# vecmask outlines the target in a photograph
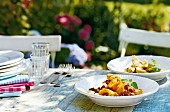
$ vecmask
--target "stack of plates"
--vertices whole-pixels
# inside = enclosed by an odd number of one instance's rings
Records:
[[[24,54],[20,52],[16,51],[7,50],[3,51],[0,51],[0,80],[3,79],[15,76],[19,74],[26,69],[25,68],[23,61],[24,61]]]

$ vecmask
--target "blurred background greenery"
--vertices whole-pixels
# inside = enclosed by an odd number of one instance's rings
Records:
[[[1,12],[0,17],[0,35],[26,35],[31,30],[35,30],[39,31],[43,35],[55,35],[59,34],[63,36],[62,42],[67,43],[76,43],[85,50],[89,57],[88,61],[86,62],[86,66],[96,69],[107,69],[106,65],[109,60],[119,57],[118,46],[119,45],[118,38],[120,26],[120,23],[132,28],[136,28],[154,31],[165,32],[170,32],[170,0],[4,0],[0,2],[0,8]],[[157,55],[170,56],[170,49],[151,47],[139,45],[131,44],[128,47],[126,55],[139,54],[150,54]],[[71,25],[75,27],[74,31],[68,29],[63,30],[63,25],[59,24],[56,19],[56,17],[61,15],[67,15],[71,17],[75,16],[79,18],[81,22],[78,27],[75,25]],[[74,38],[78,35],[76,28],[80,29],[87,24],[92,28],[88,36],[88,40],[83,41]],[[69,55],[62,49],[57,56]],[[62,63],[61,60],[58,62],[59,57],[56,57],[56,63]],[[88,44],[85,42],[93,42],[92,44]],[[69,42],[68,37],[71,38]]]

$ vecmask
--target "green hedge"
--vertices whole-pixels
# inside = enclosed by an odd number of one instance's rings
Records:
[[[126,23],[128,27],[135,28],[136,28],[153,31],[164,32],[170,32],[170,6],[167,6],[163,4],[149,4],[145,5],[137,4],[123,3],[122,6],[122,13],[123,17],[122,18],[124,23]],[[144,46],[132,44],[128,47],[127,54],[127,55],[138,54],[150,54],[157,55],[170,56],[170,54],[168,53],[170,50],[170,49],[165,48],[161,48]]]

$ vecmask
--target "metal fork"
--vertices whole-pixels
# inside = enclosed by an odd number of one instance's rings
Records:
[[[55,79],[59,76],[57,75],[61,73],[58,72],[53,72],[52,74],[47,77],[47,79],[45,79],[39,83],[44,84],[46,84],[51,82],[55,80],[53,79]]]
[[[68,74],[65,72],[66,65],[64,64],[60,64],[58,68],[59,69],[59,73],[57,77],[52,81],[51,80],[51,84],[56,84],[58,80],[64,77],[64,75]]]
[[[65,77],[70,77],[71,75],[72,68],[72,64],[66,64],[65,67],[65,72],[66,70],[65,74],[59,75],[59,77],[55,80],[55,84],[54,87],[60,87],[61,83],[61,80]],[[63,71],[63,73],[64,73],[64,72]]]

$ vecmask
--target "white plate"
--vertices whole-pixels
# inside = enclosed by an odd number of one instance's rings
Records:
[[[16,66],[24,62],[22,61],[24,60],[20,60],[20,61],[10,64],[2,66],[0,66],[0,69],[3,69]]]
[[[0,69],[0,73],[3,73],[7,72],[14,71],[21,68],[21,67],[25,65],[23,63],[19,63],[21,64],[14,66],[2,69]]]
[[[12,71],[11,71],[3,73],[0,73],[0,77],[2,77],[15,76],[17,74],[18,74],[26,70],[26,66],[22,66],[17,69]]]
[[[20,74],[21,73],[17,73],[15,74],[8,75],[6,76],[0,77],[0,80],[2,80],[16,76]]]
[[[137,58],[144,60],[143,59],[147,60],[150,63],[152,63],[151,60],[152,59],[156,60],[157,64],[156,66],[162,69],[161,70],[160,72],[148,73],[129,73],[124,71],[124,69],[131,66],[132,64],[132,56],[128,56],[120,58],[117,58],[112,60],[107,63],[107,65],[108,69],[116,73],[118,73],[128,75],[135,75],[149,78],[157,81],[163,79],[166,75],[166,74],[170,73],[170,59],[166,57],[160,56],[142,55],[144,56],[140,55],[137,55]]]
[[[19,61],[24,58],[24,54],[20,52],[16,51],[7,50],[3,51],[0,51],[0,66],[2,66],[14,63]]]
[[[131,79],[137,83],[139,88],[141,88],[143,90],[143,94],[132,96],[104,96],[92,94],[93,93],[88,93],[89,88],[96,87],[97,87],[101,86],[102,82],[106,80],[106,75],[96,75],[94,76],[93,76],[85,78],[82,79],[75,84],[75,90],[79,91],[78,92],[87,96],[95,103],[102,106],[113,107],[122,107],[136,105],[142,102],[144,98],[158,91],[159,87],[158,83],[150,79],[142,77],[129,75],[117,75],[124,79]]]

